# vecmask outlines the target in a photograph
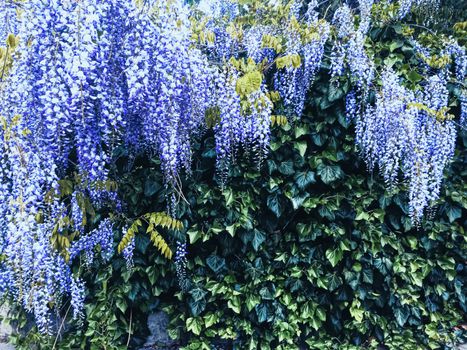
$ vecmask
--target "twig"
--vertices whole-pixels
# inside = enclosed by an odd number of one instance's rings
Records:
[[[462,124],[459,123],[455,121],[452,122],[460,128],[460,129],[467,130],[467,127],[462,125]]]
[[[425,26],[413,23],[414,24],[410,24],[410,22],[408,25],[413,27],[417,27],[428,31],[429,32],[434,35],[438,34],[429,28]]]
[[[57,349],[56,348],[57,343],[59,338],[61,329],[62,329],[69,311],[71,307],[71,303],[70,303],[63,318],[59,328],[56,336],[54,342],[52,349],[53,350]]]
[[[131,336],[132,319],[132,307],[130,310],[130,317],[129,326],[127,342],[126,345],[128,349],[128,347],[130,342]]]
[[[3,81],[4,74],[5,70],[6,64],[7,59],[9,50],[9,46],[8,44],[6,50],[5,54],[4,65],[3,63],[2,72],[0,78],[0,82]]]

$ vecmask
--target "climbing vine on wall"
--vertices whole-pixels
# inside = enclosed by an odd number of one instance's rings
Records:
[[[222,242],[212,248],[209,240],[226,232],[235,239],[243,228],[252,236],[241,241],[260,255],[262,244],[289,238],[272,239],[277,232],[254,217],[268,210],[279,219],[291,207],[297,217],[316,209],[339,234],[356,240],[320,238],[316,226],[291,220],[280,233],[306,232],[313,235],[312,256],[323,257],[336,269],[347,254],[358,262],[366,256],[350,253],[361,250],[358,224],[379,223],[376,232],[421,229],[439,221],[425,221],[430,208],[445,210],[443,180],[465,126],[466,101],[465,78],[467,63],[463,23],[456,24],[448,35],[425,29],[431,18],[418,14],[438,9],[437,2],[373,2],[368,0],[342,4],[307,1],[202,1],[192,6],[179,1],[49,1],[2,1],[2,32],[7,46],[0,51],[3,63],[1,89],[2,97],[0,239],[2,292],[20,301],[25,309],[34,314],[41,333],[53,332],[51,306],[59,311],[69,297],[75,320],[83,320],[86,294],[84,270],[96,264],[113,262],[116,242],[130,272],[137,264],[133,253],[144,221],[149,240],[169,259],[175,251],[179,289],[207,303],[205,291],[193,291],[204,273],[201,246],[198,260],[187,259],[185,232],[158,232],[156,226],[180,230],[186,226],[190,244],[202,240],[213,250],[205,263],[216,275],[238,267],[223,265]],[[379,204],[380,209],[364,204],[363,211],[340,218],[334,213],[348,198],[338,193],[324,204],[320,186],[333,186],[359,174],[371,182],[380,175],[388,198],[397,198],[401,223],[390,221],[389,204]],[[286,322],[287,315],[270,315],[282,294],[268,291],[276,304],[257,303],[247,311],[255,310],[258,323],[269,322],[284,336],[267,340],[265,344],[304,341],[298,333],[313,335],[304,319]],[[435,315],[428,324],[422,318],[435,313],[431,297],[415,311],[408,307],[410,297],[389,300],[399,327],[410,321],[424,328],[424,342],[444,342],[434,336]],[[439,268],[450,271],[447,287],[460,301],[450,301],[447,323],[460,322],[459,309],[465,307],[461,291],[464,280],[451,271],[462,272],[461,253],[449,252]],[[138,212],[128,183],[139,171],[154,166],[161,179],[143,187],[146,199],[160,194],[157,207]],[[180,311],[180,319],[195,336],[218,322],[215,315],[200,321],[201,307],[191,303],[191,317]],[[351,317],[361,323],[375,311],[361,297],[342,300]],[[338,272],[309,277],[308,284],[334,292],[350,274],[334,277]],[[243,342],[249,328],[233,319],[222,334],[208,332],[202,338],[228,337]],[[344,328],[327,317],[334,311],[310,304],[313,331],[330,321],[334,331]],[[231,215],[217,222],[207,208],[218,194]],[[410,265],[416,287],[436,269],[431,262],[418,266]],[[243,199],[234,197],[235,181],[243,176],[255,190]],[[376,318],[353,330],[361,335],[385,334]],[[209,186],[195,192],[192,181],[208,158],[212,160],[202,176]],[[365,161],[366,173],[351,162],[353,129],[359,156]],[[226,307],[242,315],[240,291],[232,291]],[[258,173],[269,186],[266,203],[260,196],[247,210],[241,206],[252,196],[266,195]],[[447,214],[452,225],[462,216],[463,205]],[[339,229],[339,220],[358,227],[351,231]],[[271,268],[283,261],[266,257]],[[199,215],[192,214],[201,202],[206,206]],[[291,255],[298,255],[301,245],[292,246]],[[295,158],[300,155],[302,164],[295,170]],[[386,289],[394,294],[392,282],[388,279]],[[274,180],[276,170],[287,178]],[[255,347],[261,332],[250,340]],[[312,184],[317,187],[311,193],[305,190]],[[379,272],[389,276],[389,266]],[[361,183],[370,192],[374,185]],[[114,240],[122,229],[126,234]],[[380,259],[374,250],[371,258]],[[338,164],[345,161],[347,169]]]

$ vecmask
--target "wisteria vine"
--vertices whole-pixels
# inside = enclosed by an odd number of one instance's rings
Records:
[[[0,117],[0,292],[9,292],[34,314],[41,332],[50,332],[50,303],[58,307],[64,295],[70,295],[74,318],[82,318],[85,289],[79,274],[72,271],[71,264],[78,259],[89,265],[96,257],[95,247],[100,247],[100,257],[107,261],[113,254],[113,222],[107,217],[96,223],[86,221],[90,213],[107,205],[121,211],[112,178],[115,148],[124,146],[132,158],[142,154],[159,157],[167,188],[178,189],[180,175],[191,170],[192,141],[211,127],[215,137],[219,182],[227,181],[229,167],[240,152],[248,152],[259,166],[268,153],[273,114],[280,113],[291,119],[301,118],[306,97],[329,49],[330,83],[338,85],[341,76],[349,75],[355,85],[347,97],[347,115],[356,125],[356,142],[370,169],[378,167],[389,187],[396,185],[401,172],[408,184],[410,215],[414,222],[420,222],[425,210],[438,199],[444,171],[454,153],[457,128],[449,109],[448,85],[465,81],[467,66],[465,48],[448,39],[439,57],[446,57],[445,63],[434,69],[426,63],[434,54],[415,40],[413,45],[425,67],[426,78],[418,91],[409,88],[390,66],[379,72],[365,45],[371,25],[373,0],[358,0],[358,7],[343,3],[327,21],[317,1],[278,1],[276,5],[260,1],[248,7],[233,0],[203,0],[196,6],[188,6],[183,1],[67,0],[32,0],[21,2],[0,0],[0,38],[7,41],[7,49],[19,42],[9,74],[2,75]],[[176,259],[178,276],[185,281],[186,244],[178,241]],[[399,3],[397,18],[404,18],[412,8],[429,2],[404,0]],[[467,120],[467,94],[464,88],[460,96],[461,124]],[[131,268],[133,239],[122,251]],[[256,17],[255,25],[242,25],[244,15]],[[376,92],[373,102],[370,91]]]

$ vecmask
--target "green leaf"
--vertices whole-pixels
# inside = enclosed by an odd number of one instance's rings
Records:
[[[339,166],[332,166],[321,164],[320,164],[317,169],[317,173],[321,178],[321,179],[325,184],[329,184],[335,181],[344,177],[344,174]]]
[[[332,102],[329,101],[326,96],[320,99],[320,103],[319,106],[321,110],[325,110],[330,107],[331,107],[332,103]]]
[[[327,139],[327,136],[324,134],[319,133],[315,133],[311,135],[313,143],[317,146],[323,146]]]
[[[188,236],[190,241],[190,244],[194,244],[200,237],[201,239],[202,233],[200,230],[194,229],[193,230],[189,230],[187,233]]]
[[[261,300],[260,296],[257,294],[250,294],[246,299],[246,306],[249,312],[250,311],[254,309],[260,302]]]
[[[300,308],[300,316],[304,319],[309,319],[313,317],[314,313],[315,310],[313,308],[311,303],[309,301],[302,306]]]
[[[269,288],[265,286],[260,289],[259,294],[264,300],[274,300],[275,298],[275,286],[273,285],[269,287]]]
[[[282,210],[277,193],[272,193],[274,194],[269,195],[267,199],[267,207],[277,216],[275,217],[280,217],[282,213]]]
[[[389,46],[390,51],[392,52],[398,48],[402,47],[404,43],[403,42],[398,40],[399,41],[393,41]]]
[[[248,350],[254,350],[258,349],[258,342],[255,337],[250,337],[248,348]]]
[[[359,300],[355,298],[350,309],[349,310],[352,317],[359,323],[360,323],[363,321],[364,315],[364,311],[361,307],[361,304]]]
[[[291,161],[286,161],[281,163],[278,169],[281,174],[286,175],[291,175],[294,173],[293,162]]]
[[[355,218],[355,221],[368,221],[369,217],[370,217],[368,213],[363,211],[359,212]]]
[[[205,310],[206,306],[206,300],[202,299],[198,300],[195,300],[192,298],[191,297],[188,303],[190,308],[190,310],[193,316],[198,316]]]
[[[291,199],[292,203],[293,209],[296,210],[301,207],[304,202],[308,197],[307,193],[306,195],[305,193],[304,195],[292,197]]]
[[[422,80],[423,78],[423,76],[419,74],[414,70],[412,70],[407,76],[407,77],[411,82],[416,83]]]
[[[266,240],[266,237],[264,233],[260,231],[255,229],[254,231],[252,243],[254,250],[257,251],[262,243]]]
[[[322,322],[317,318],[312,318],[311,321],[311,326],[314,330],[318,331],[320,328],[322,324]]]
[[[328,288],[330,291],[334,291],[336,289],[342,284],[342,280],[341,279],[338,275],[334,274],[332,274],[328,280]]]
[[[231,309],[236,313],[239,314],[241,311],[241,304],[239,296],[234,296],[229,299],[226,305]]]
[[[187,330],[192,332],[196,335],[200,335],[203,327],[203,322],[201,318],[197,318],[189,317],[191,318],[187,318],[186,322]]]
[[[323,308],[319,307],[316,310],[316,314],[321,321],[325,321],[326,319],[326,312]]]
[[[214,313],[210,313],[203,317],[205,323],[205,327],[208,328],[212,326],[214,324],[218,322],[218,316]]]
[[[438,265],[444,270],[447,271],[454,270],[455,268],[455,262],[454,258],[450,257],[442,257],[437,260]]]
[[[344,90],[340,87],[334,83],[330,83],[332,84],[329,84],[328,93],[328,100],[329,102],[333,102],[338,100],[342,98],[344,95]]]
[[[316,182],[315,175],[315,173],[311,171],[305,171],[301,172],[298,172],[294,177],[295,182],[299,188],[303,190],[304,189],[309,185]]]
[[[227,189],[223,191],[224,199],[225,197],[226,205],[227,207],[231,205],[234,201],[233,192],[231,189]]]
[[[343,257],[343,253],[341,249],[339,248],[335,248],[337,249],[328,249],[326,252],[326,257],[333,267],[334,267],[341,261]]]
[[[364,282],[372,284],[373,282],[373,271],[370,269],[365,269],[367,268],[363,269],[363,274],[362,274]]]
[[[144,195],[147,197],[149,197],[153,195],[158,191],[159,191],[161,187],[157,181],[151,177],[150,177],[145,181],[144,190]]]
[[[125,300],[120,298],[116,299],[116,305],[119,310],[123,313],[125,313],[127,309],[127,304]]]
[[[459,207],[450,205],[448,205],[446,211],[446,213],[449,219],[450,223],[454,222],[457,218],[458,219],[462,217],[462,211]]]
[[[410,309],[406,305],[404,306],[395,308],[394,311],[394,315],[399,326],[403,327],[407,321],[410,315]]]
[[[295,127],[294,134],[295,134],[295,138],[298,138],[309,133],[308,125],[307,124],[303,124],[305,125],[302,125]]]
[[[305,140],[301,140],[294,143],[294,147],[299,153],[303,158],[305,154],[307,149],[307,142]]]
[[[233,237],[234,237],[236,229],[236,225],[234,224],[230,225],[225,227],[227,228],[225,228],[228,233]]]
[[[210,255],[206,260],[206,262],[208,266],[213,272],[217,274],[226,268],[226,266],[225,259],[220,257],[216,255]]]
[[[193,300],[198,301],[204,299],[207,293],[206,291],[200,288],[195,288],[191,290],[190,289],[189,294],[192,296]]]
[[[261,304],[256,305],[255,309],[257,317],[258,317],[258,322],[265,322],[268,318],[268,308],[266,304],[265,303],[261,303]]]

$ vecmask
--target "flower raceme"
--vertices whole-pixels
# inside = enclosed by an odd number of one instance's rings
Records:
[[[21,3],[21,22],[13,17],[15,2],[4,0],[0,2],[1,16],[10,19],[0,23],[0,36],[12,31],[22,40],[14,55],[15,61],[1,86],[0,177],[0,292],[10,292],[34,315],[41,331],[50,332],[50,304],[59,307],[63,295],[71,297],[74,318],[82,317],[85,289],[80,276],[72,272],[71,263],[79,259],[90,265],[98,256],[94,248],[99,247],[101,259],[109,260],[113,253],[113,223],[106,217],[96,224],[87,221],[91,211],[110,206],[115,210],[121,210],[112,180],[113,156],[117,147],[124,146],[133,157],[142,154],[159,157],[167,188],[175,188],[183,172],[190,170],[192,153],[191,142],[209,128],[213,131],[216,144],[218,174],[221,182],[227,181],[229,167],[242,148],[259,164],[268,154],[272,114],[278,112],[290,118],[301,118],[307,94],[325,56],[326,44],[332,43],[330,77],[334,80],[345,74],[351,74],[355,86],[347,101],[348,117],[356,124],[356,142],[370,167],[378,166],[389,186],[394,185],[401,171],[409,184],[410,213],[414,221],[420,220],[426,207],[438,198],[443,172],[453,154],[456,131],[454,121],[443,117],[448,104],[447,84],[454,74],[457,80],[465,79],[465,49],[453,43],[446,47],[446,55],[457,56],[455,68],[439,69],[429,77],[420,92],[413,92],[404,86],[395,72],[388,68],[383,72],[375,103],[368,103],[368,91],[376,88],[375,66],[364,45],[371,21],[372,0],[359,0],[357,9],[344,5],[337,9],[330,24],[322,16],[317,1],[278,1],[274,4],[260,1],[241,6],[234,0],[202,0],[198,6],[189,7],[180,0],[165,1],[87,0],[32,0]],[[180,241],[176,253],[177,273],[185,280],[186,244]],[[131,268],[133,239],[123,251]],[[402,13],[414,4],[405,1]],[[465,114],[466,97],[461,102]]]
[[[364,112],[358,113],[354,95],[347,99],[347,111],[355,119],[356,127],[356,142],[363,154],[370,169],[377,165],[390,189],[396,184],[399,171],[402,170],[409,185],[409,201],[410,215],[415,223],[420,221],[426,208],[439,197],[440,187],[444,170],[454,153],[456,136],[456,129],[453,120],[441,120],[436,117],[436,111],[441,111],[447,107],[448,101],[448,92],[446,86],[446,77],[442,75],[435,75],[429,78],[422,91],[415,93],[409,90],[402,85],[398,76],[392,69],[387,69],[382,73],[381,90],[377,96],[375,106],[369,105],[364,106]]]

